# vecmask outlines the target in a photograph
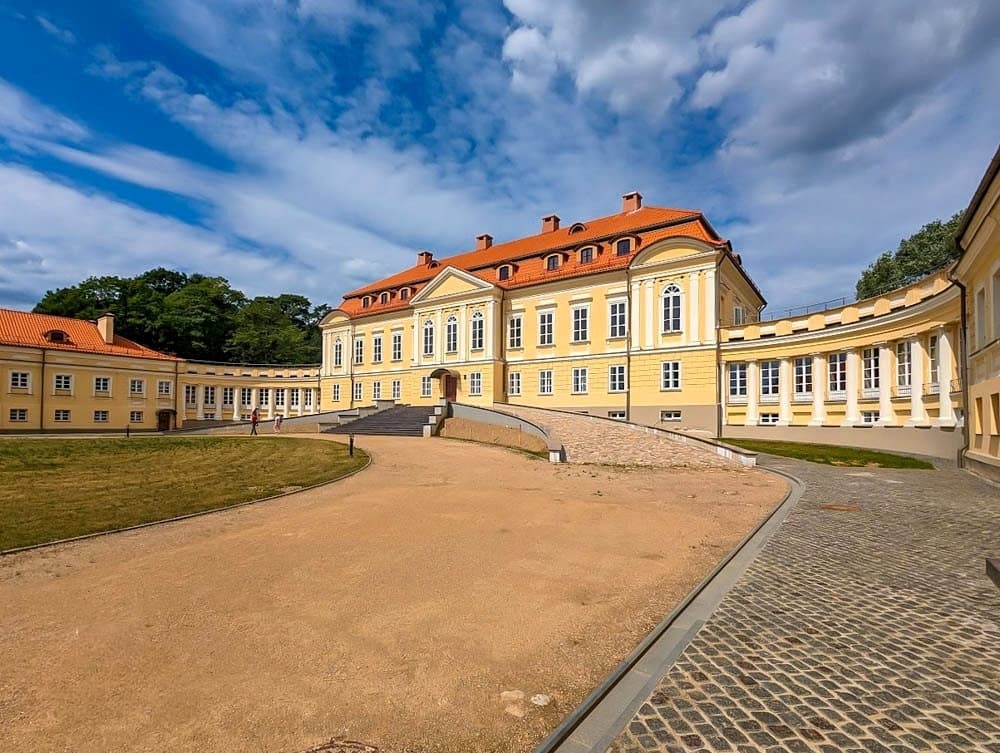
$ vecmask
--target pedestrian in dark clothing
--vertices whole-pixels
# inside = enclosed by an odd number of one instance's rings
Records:
[[[253,436],[257,436],[258,434],[259,412],[257,408],[254,408],[251,414],[251,430],[250,434]]]

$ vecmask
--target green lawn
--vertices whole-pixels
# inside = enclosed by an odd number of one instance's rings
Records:
[[[725,438],[723,442],[753,451],[794,458],[813,462],[839,466],[920,469],[934,469],[930,463],[910,457],[872,450],[826,445],[791,442]]]
[[[296,438],[167,437],[163,438],[99,439],[0,439],[0,551],[95,532],[104,531],[206,510],[216,509],[335,479],[362,466],[368,460],[364,452],[356,449],[354,458],[348,457],[345,444]]]

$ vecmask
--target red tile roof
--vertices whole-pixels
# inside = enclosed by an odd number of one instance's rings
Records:
[[[410,301],[399,299],[397,290],[403,287],[411,287],[411,297],[446,267],[455,267],[500,287],[510,289],[625,268],[630,264],[637,254],[650,244],[668,237],[692,237],[718,247],[727,247],[727,242],[719,236],[699,211],[646,206],[633,211],[621,213],[492,246],[487,249],[467,252],[433,261],[432,266],[420,264],[346,294],[339,309],[350,316],[381,314],[407,308]],[[610,242],[628,236],[638,239],[628,255],[618,256]],[[578,255],[572,252],[584,245],[598,245],[598,252],[591,262],[580,263]],[[545,257],[555,251],[569,254],[557,270],[550,271],[545,268]],[[508,280],[497,281],[496,269],[504,263],[513,263],[516,269]],[[388,303],[379,303],[379,292],[394,291]],[[361,298],[368,295],[373,299],[369,307],[363,307]],[[581,225],[584,229],[571,234],[571,229]]]
[[[112,345],[106,344],[94,321],[5,309],[0,309],[0,345],[12,345],[75,352],[101,354],[163,360],[182,360],[145,347],[116,334]],[[60,331],[66,334],[66,342],[51,342],[45,335],[53,331]]]

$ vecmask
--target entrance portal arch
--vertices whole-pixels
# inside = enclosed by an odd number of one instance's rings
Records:
[[[455,401],[457,398],[457,391],[460,375],[456,372],[452,370],[444,368],[438,368],[431,372],[430,377],[439,380],[439,396],[450,401]]]

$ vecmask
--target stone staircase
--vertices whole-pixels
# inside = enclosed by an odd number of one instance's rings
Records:
[[[423,428],[428,425],[430,418],[435,415],[435,407],[398,406],[324,430],[325,433],[340,434],[407,436],[423,436]]]

